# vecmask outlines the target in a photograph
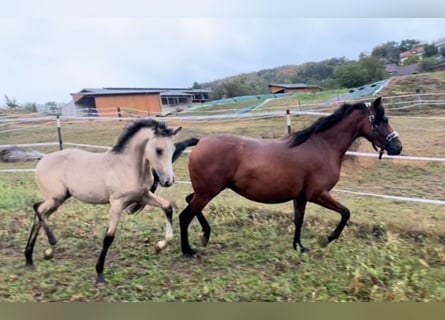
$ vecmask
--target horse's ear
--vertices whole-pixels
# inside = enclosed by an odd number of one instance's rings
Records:
[[[173,135],[176,135],[180,130],[181,132],[182,127],[178,127],[178,128],[174,130]]]
[[[379,97],[375,99],[373,103],[373,106],[376,107],[380,106],[381,104],[381,97]]]

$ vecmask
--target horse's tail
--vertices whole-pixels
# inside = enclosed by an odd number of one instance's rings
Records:
[[[172,162],[174,162],[184,151],[187,147],[195,146],[199,141],[199,139],[195,137],[194,137],[175,143],[175,150],[172,157]]]

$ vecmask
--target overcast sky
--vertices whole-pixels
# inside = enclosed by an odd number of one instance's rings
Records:
[[[59,4],[66,1],[25,1],[17,0],[12,4],[0,4],[0,105],[4,105],[4,94],[15,98],[18,103],[34,102],[43,103],[50,101],[66,102],[71,99],[70,93],[86,88],[118,86],[123,87],[191,87],[194,81],[206,82],[238,74],[290,64],[300,64],[311,61],[318,61],[334,57],[343,57],[356,60],[361,52],[370,53],[373,47],[388,41],[400,41],[406,39],[416,39],[429,42],[445,37],[445,19],[433,18],[438,14],[434,9],[428,18],[387,18],[396,7],[388,7],[384,13],[374,10],[372,15],[380,18],[366,18],[367,10],[351,11],[350,6],[338,7],[346,1],[336,1],[317,12],[318,18],[311,18],[311,13],[317,5],[314,1],[306,2],[303,10],[295,5],[295,1],[241,1],[229,0],[221,1],[173,0],[153,1],[131,0],[122,1],[106,0],[92,1],[78,0],[68,4]],[[407,8],[400,16],[422,16],[421,12]],[[373,9],[386,1],[374,0]]]

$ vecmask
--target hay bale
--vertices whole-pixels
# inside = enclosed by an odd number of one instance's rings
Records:
[[[0,149],[0,161],[9,163],[10,162],[14,162],[35,161],[40,160],[44,155],[44,154],[40,152],[35,150],[31,150],[29,151],[17,146],[9,146],[4,148]]]

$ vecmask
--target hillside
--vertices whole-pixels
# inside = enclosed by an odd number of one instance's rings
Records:
[[[269,93],[270,91],[268,85],[271,83],[304,83],[321,86],[324,89],[335,89],[339,87],[335,85],[333,77],[336,68],[350,62],[344,58],[332,58],[316,62],[309,62],[298,65],[286,65],[270,69],[264,69],[259,71],[241,74],[209,82],[199,84],[200,87],[211,89],[213,99],[218,99],[224,97],[231,97],[243,95],[255,95]]]
[[[390,79],[390,83],[379,93],[383,96],[395,96],[412,94],[419,93],[425,94],[436,93],[445,93],[445,72],[435,72],[433,73],[425,73],[402,76],[398,77],[394,77]]]

